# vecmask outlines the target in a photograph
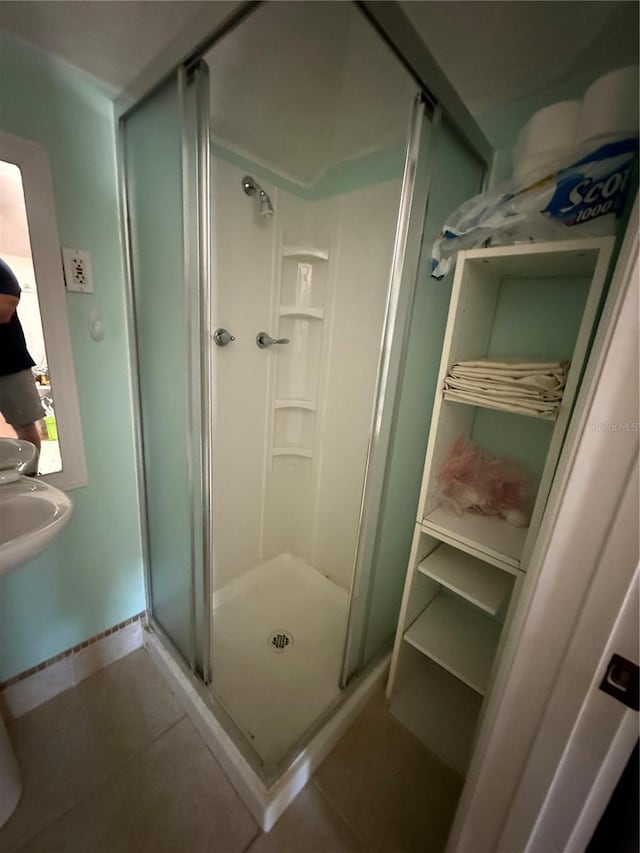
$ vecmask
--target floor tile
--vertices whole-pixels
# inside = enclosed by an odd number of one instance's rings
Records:
[[[460,777],[433,755],[387,711],[382,694],[373,700],[316,773],[315,781],[333,807],[372,850],[384,853],[439,853],[444,847],[462,785]]]
[[[138,849],[130,825],[126,807],[124,786],[113,780],[109,780],[20,849],[19,853],[138,853]]]
[[[366,853],[366,848],[342,819],[329,805],[320,791],[311,783],[301,793],[276,824],[269,834],[261,833],[249,848],[248,853]]]
[[[184,711],[145,650],[139,649],[114,663],[80,683],[77,688],[95,732],[118,766],[124,763],[145,748],[156,738],[184,716]]]
[[[9,734],[19,761],[23,777],[23,794],[16,810],[5,826],[0,831],[0,852],[13,851],[66,811],[99,785],[114,769],[114,762],[103,748],[92,727],[85,708],[77,691],[71,688],[23,716],[8,727]]]
[[[124,775],[129,813],[136,839],[143,853],[242,853],[257,834],[258,827],[189,719],[184,718],[128,766]]]

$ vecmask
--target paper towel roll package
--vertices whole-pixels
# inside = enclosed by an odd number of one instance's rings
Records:
[[[583,99],[576,130],[576,147],[599,142],[614,136],[632,136],[638,134],[639,122],[639,70],[637,66],[628,66],[611,72],[597,79],[586,92]]]
[[[624,210],[638,158],[638,69],[634,66],[619,69],[602,76],[588,89],[583,100],[558,102],[535,113],[521,130],[514,151],[514,174],[512,180],[468,200],[448,217],[441,233],[432,246],[432,278],[441,279],[448,274],[457,251],[478,246],[488,241],[496,245],[614,234]]]
[[[526,176],[534,172],[539,172],[545,165],[564,161],[570,157],[575,147],[576,132],[583,102],[577,100],[558,102],[536,112],[524,126],[518,136],[513,152],[514,178],[526,180]]]

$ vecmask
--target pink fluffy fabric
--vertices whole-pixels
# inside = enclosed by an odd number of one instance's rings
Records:
[[[527,478],[515,463],[508,459],[495,456],[466,438],[460,438],[454,444],[440,469],[437,478],[441,500],[460,516],[465,512],[471,512],[500,517],[517,526],[523,526],[528,523],[530,514],[530,486]]]

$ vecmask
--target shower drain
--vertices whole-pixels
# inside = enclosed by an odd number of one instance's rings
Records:
[[[281,652],[294,643],[292,634],[286,631],[275,631],[270,635],[267,641],[268,645],[272,646],[275,651]]]

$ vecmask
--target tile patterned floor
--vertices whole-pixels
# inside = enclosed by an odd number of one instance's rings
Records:
[[[0,832],[0,853],[314,853],[440,853],[462,784],[458,777],[433,756],[386,711],[382,696],[376,697],[336,747],[309,784],[268,835],[262,833],[143,649],[138,650],[13,722],[8,728],[24,773],[24,793],[16,812]]]

